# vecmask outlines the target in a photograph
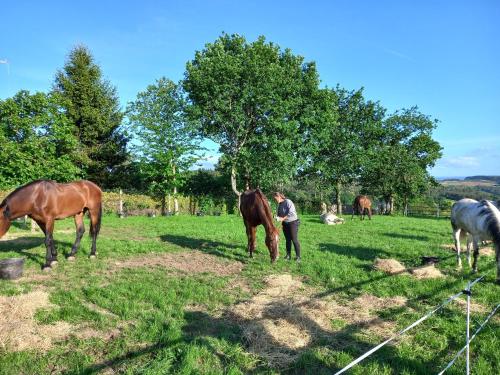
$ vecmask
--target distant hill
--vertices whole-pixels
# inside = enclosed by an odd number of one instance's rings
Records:
[[[496,183],[496,184],[500,184],[500,176],[484,176],[478,175],[480,176],[475,176],[465,177],[465,180],[469,180],[480,181],[480,180],[485,181],[492,181]]]
[[[435,189],[434,193],[440,197],[455,200],[463,198],[470,198],[478,200],[485,199],[496,200],[500,200],[500,176],[485,176],[480,175],[476,176],[471,176],[460,179],[450,178],[439,181],[439,187]]]

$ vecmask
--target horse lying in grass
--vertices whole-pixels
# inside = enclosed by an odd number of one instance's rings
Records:
[[[76,254],[82,237],[85,231],[83,220],[84,214],[88,211],[90,218],[90,232],[92,239],[91,258],[96,256],[96,240],[100,229],[102,212],[102,193],[100,188],[92,182],[84,180],[65,184],[59,184],[55,182],[46,180],[37,180],[18,188],[7,196],[0,205],[0,238],[4,235],[10,227],[12,220],[27,215],[35,221],[45,234],[46,256],[46,261],[42,268],[49,271],[51,266],[57,263],[57,253],[53,239],[54,221],[74,216],[76,228],[76,240],[67,259],[72,261]]]
[[[241,196],[240,210],[245,224],[248,241],[247,250],[251,258],[256,246],[256,227],[261,224],[263,225],[266,233],[266,237],[265,242],[270,254],[271,262],[274,263],[278,257],[279,253],[278,245],[279,243],[279,232],[273,223],[273,216],[267,199],[261,191],[260,189],[253,190],[244,192]]]
[[[500,212],[498,208],[490,202],[485,200],[479,202],[472,199],[463,199],[454,203],[451,210],[451,222],[457,255],[457,266],[461,269],[460,246],[460,235],[461,231],[468,233],[471,237],[474,250],[474,258],[472,266],[473,271],[477,273],[477,260],[479,252],[479,241],[491,240],[495,247],[495,254],[497,265],[497,283],[500,283]],[[470,266],[471,263],[469,246],[467,246],[467,258]]]

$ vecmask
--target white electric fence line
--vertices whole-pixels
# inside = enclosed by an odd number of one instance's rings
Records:
[[[499,303],[494,309],[488,316],[486,319],[476,331],[472,336],[468,342],[455,356],[442,371],[438,373],[438,375],[442,375],[445,371],[449,369],[464,351],[470,343],[482,329],[489,320],[496,312],[500,307]]]
[[[447,300],[424,316],[385,341],[370,350],[334,374],[335,375],[341,374],[360,362],[367,357],[385,345],[427,319],[433,314],[450,302],[457,298],[465,292],[461,291],[447,299]],[[484,276],[483,276],[471,282],[470,287],[472,287],[476,283],[481,280]]]

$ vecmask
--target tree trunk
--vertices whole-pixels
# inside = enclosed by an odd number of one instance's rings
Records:
[[[168,194],[167,205],[167,213],[170,214],[171,210],[171,194]]]
[[[342,203],[340,198],[341,188],[341,183],[339,182],[337,182],[335,190],[336,192],[336,200],[337,210],[337,214],[340,215],[342,214]]]
[[[165,196],[163,193],[161,200],[161,215],[164,216],[165,216],[166,213],[165,208],[166,210],[166,203]]]
[[[174,163],[172,166],[173,175],[174,189],[173,187],[174,206],[174,215],[178,215],[179,211],[178,200],[177,194],[176,177],[176,167]]]
[[[390,214],[391,216],[394,212],[394,198],[392,195],[390,198]]]
[[[232,165],[231,170],[231,186],[233,191],[238,197],[238,215],[241,215],[240,209],[241,197],[241,191],[240,193],[237,189],[236,180],[236,169],[235,165]]]

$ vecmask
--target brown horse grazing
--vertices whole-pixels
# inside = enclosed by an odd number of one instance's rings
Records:
[[[371,208],[372,201],[365,195],[357,195],[353,203],[352,212],[352,218],[353,218],[355,214],[359,214],[361,220],[364,220],[365,214],[366,211],[370,220],[372,215]]]
[[[85,231],[83,220],[85,212],[89,211],[90,221],[90,232],[92,239],[91,258],[96,256],[96,239],[100,229],[102,212],[101,189],[93,183],[85,180],[62,184],[46,180],[37,180],[18,188],[7,196],[0,205],[0,238],[7,232],[13,220],[26,215],[35,220],[45,234],[46,256],[46,262],[42,268],[49,269],[52,265],[57,263],[57,252],[55,248],[53,239],[54,221],[74,216],[76,227],[76,240],[67,259],[73,260]]]
[[[242,194],[240,207],[247,233],[248,241],[247,251],[249,252],[249,256],[252,257],[256,246],[256,227],[261,224],[264,226],[266,234],[265,242],[270,254],[271,262],[274,263],[279,254],[278,244],[279,242],[279,232],[273,223],[273,218],[269,204],[267,199],[260,189],[247,191]]]

